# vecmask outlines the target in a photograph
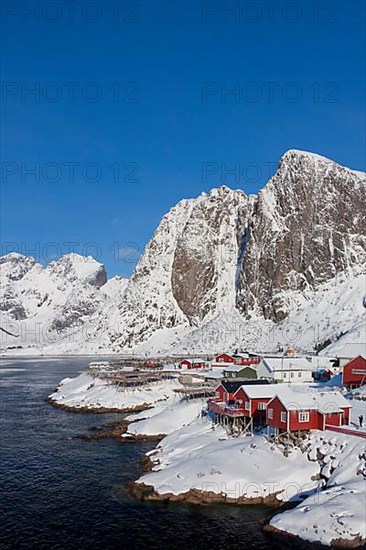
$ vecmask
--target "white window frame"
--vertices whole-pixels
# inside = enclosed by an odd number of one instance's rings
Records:
[[[268,417],[269,419],[273,419],[273,408],[269,408],[268,411]]]
[[[245,409],[246,411],[250,411],[250,403],[251,402],[247,401],[245,403]]]
[[[287,421],[287,412],[281,411],[281,413],[280,418],[281,422],[286,423]]]
[[[298,419],[299,423],[305,423],[309,422],[310,416],[309,411],[299,411],[298,414]]]
[[[258,402],[258,410],[265,410],[267,406],[267,403],[265,402]]]

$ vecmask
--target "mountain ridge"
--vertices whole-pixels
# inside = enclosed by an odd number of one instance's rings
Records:
[[[33,259],[14,253],[0,258],[2,288],[0,299],[0,310],[3,324],[48,322],[52,340],[51,348],[46,342],[32,342],[42,350],[58,348],[69,351],[80,347],[81,335],[76,336],[77,343],[64,341],[69,330],[80,331],[89,326],[88,333],[95,338],[90,349],[117,352],[142,348],[148,350],[148,341],[159,331],[183,333],[210,323],[215,318],[238,314],[245,323],[255,323],[259,319],[270,324],[278,324],[290,317],[297,293],[311,294],[329,281],[335,280],[345,272],[351,280],[365,273],[366,255],[365,188],[365,174],[344,167],[319,155],[291,149],[281,157],[277,171],[257,195],[246,195],[244,191],[219,186],[192,199],[182,199],[164,215],[142,254],[131,277],[126,279],[108,281],[104,266],[91,258],[68,254],[44,267]]]

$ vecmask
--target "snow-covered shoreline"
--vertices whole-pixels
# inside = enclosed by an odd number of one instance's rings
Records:
[[[149,470],[131,486],[131,494],[144,500],[161,500],[168,502],[247,504],[264,504],[274,507],[283,507],[286,503],[301,502],[297,506],[276,515],[264,529],[275,534],[297,537],[309,542],[340,548],[359,547],[366,543],[366,496],[365,489],[366,467],[366,454],[363,441],[355,437],[325,432],[315,431],[287,456],[282,453],[281,448],[261,435],[257,436],[232,438],[227,436],[225,430],[219,426],[212,429],[204,419],[198,419],[163,439],[154,451],[148,452]]]
[[[132,413],[123,419],[124,429],[111,434],[122,442],[145,440],[159,441],[158,445],[144,457],[145,473],[128,487],[135,499],[204,504],[216,503],[237,504],[265,504],[271,507],[285,509],[271,519],[264,529],[273,534],[338,548],[359,547],[366,542],[366,527],[362,511],[366,509],[366,461],[365,442],[361,438],[325,431],[313,431],[310,435],[299,438],[287,451],[281,441],[268,438],[265,434],[230,436],[222,425],[213,425],[209,418],[201,414],[205,399],[182,400],[174,390],[179,387],[178,379],[162,380],[134,388],[120,388],[87,370],[75,378],[62,380],[57,390],[48,398],[53,405],[73,411],[102,412],[111,411]],[[297,506],[288,510],[288,506],[299,502]]]
[[[115,385],[97,376],[92,376],[89,372],[84,372],[75,378],[66,378],[60,382],[55,392],[48,397],[48,401],[53,405],[71,412],[116,412],[125,413],[138,412],[150,408],[155,404],[165,401],[174,396],[174,390],[180,384],[175,380],[166,380],[158,382],[153,382],[147,386],[132,388],[125,388],[121,390]]]

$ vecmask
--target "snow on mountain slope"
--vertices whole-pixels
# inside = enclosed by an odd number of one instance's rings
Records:
[[[356,323],[339,338],[339,339],[328,346],[321,352],[321,355],[328,355],[328,356],[352,358],[362,354],[366,358],[366,314],[364,314],[362,319]]]
[[[334,341],[363,318],[362,298],[365,294],[366,252],[366,220],[365,175],[340,166],[334,162],[314,154],[291,150],[282,157],[277,171],[257,197],[224,186],[189,200],[182,200],[165,215],[145,249],[130,280],[114,278],[107,282],[105,268],[91,258],[83,258],[75,254],[65,256],[45,268],[32,259],[14,253],[0,259],[1,292],[0,307],[3,328],[10,327],[15,334],[22,330],[28,333],[18,340],[3,334],[2,349],[35,344],[43,353],[111,353],[136,352],[156,355],[166,353],[210,353],[235,346],[269,351],[290,343],[308,351],[327,339]]]
[[[87,324],[97,311],[108,305],[109,301],[115,299],[118,285],[123,288],[124,284],[112,280],[107,283],[105,267],[90,257],[83,257],[76,254],[68,254],[44,267],[32,258],[13,253],[0,258],[0,276],[1,280],[0,301],[1,327],[18,336],[14,338],[2,333],[1,348],[25,347],[31,347],[35,353],[66,338],[73,342],[70,336],[71,332]],[[103,293],[104,284],[107,292]]]
[[[247,349],[254,352],[275,352],[280,348],[292,347],[305,351],[314,351],[316,345],[328,339],[335,340],[343,333],[349,330],[349,340],[356,339],[353,330],[362,341],[362,329],[365,325],[366,311],[362,303],[366,282],[366,275],[359,275],[348,279],[347,272],[321,285],[315,290],[295,291],[289,294],[288,298],[293,308],[286,319],[279,323],[260,317],[245,319],[235,308],[220,314],[198,327],[188,327],[157,331],[149,341],[139,346],[135,351],[151,355],[163,355],[173,352],[179,354],[199,353],[206,354],[222,352],[223,349]],[[332,355],[333,348],[328,354]]]

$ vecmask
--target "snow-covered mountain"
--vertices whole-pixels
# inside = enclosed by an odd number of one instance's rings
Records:
[[[89,324],[94,314],[107,308],[111,301],[113,304],[116,298],[126,286],[126,279],[114,278],[108,281],[104,266],[97,262],[91,257],[84,257],[77,254],[68,254],[44,267],[32,258],[16,253],[11,253],[0,258],[0,311],[2,328],[18,337],[12,338],[4,332],[2,336],[2,348],[16,347],[41,349],[56,345],[71,333]]]
[[[73,254],[66,256],[44,268],[32,259],[16,254],[7,255],[0,260],[1,282],[0,307],[3,328],[15,334],[30,333],[22,338],[13,338],[3,333],[2,348],[35,346],[46,353],[128,352],[161,353],[209,352],[236,346],[268,350],[292,341],[286,328],[297,323],[301,333],[294,345],[309,349],[319,342],[335,339],[361,321],[366,314],[361,302],[366,292],[366,265],[365,174],[350,170],[318,155],[292,150],[282,157],[277,171],[258,196],[247,196],[244,192],[223,187],[202,194],[196,199],[182,200],[163,217],[129,280],[117,278],[108,281],[103,266],[92,259]],[[37,322],[44,334],[32,338]]]

